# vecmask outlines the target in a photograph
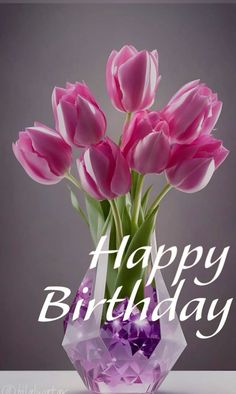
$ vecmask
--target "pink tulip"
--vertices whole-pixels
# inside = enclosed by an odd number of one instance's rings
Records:
[[[168,163],[170,151],[169,134],[169,127],[167,122],[162,120],[158,112],[150,112],[144,111],[136,113],[128,125],[126,125],[122,138],[122,151],[127,159],[131,168],[143,174],[152,173],[161,173],[166,167]]]
[[[131,181],[129,168],[127,162],[118,146],[108,138],[99,143],[88,148],[77,161],[77,166],[83,189],[94,198],[99,200],[112,199],[120,195],[126,194],[129,190]]]
[[[210,88],[209,88],[198,80],[195,80],[183,86],[172,98],[162,111],[162,114],[169,124],[171,137],[173,142],[182,143],[190,143],[196,139],[201,134],[209,134],[213,129],[220,115],[222,107],[222,102],[218,100],[217,94],[212,92]]]
[[[202,135],[190,145],[183,145],[178,144],[174,145],[166,174],[168,182],[177,189],[184,192],[191,193],[199,191],[207,185],[216,169],[223,163],[229,152],[223,145],[221,141],[214,138],[210,135]]]
[[[129,112],[134,112],[148,108],[153,104],[159,80],[158,73],[158,55],[156,50],[149,52],[145,50],[139,52],[132,46],[125,45],[119,52],[113,50],[109,56],[106,68],[106,80],[108,93],[114,107],[120,111]]]
[[[62,179],[70,167],[71,163],[71,157],[72,153],[71,148],[62,138],[59,134],[41,123],[35,122],[34,127],[29,127],[19,133],[19,139],[13,145],[13,151],[17,159],[30,177],[34,180],[42,184],[56,184]]]
[[[106,119],[104,114],[95,100],[86,84],[76,82],[75,84],[67,83],[66,88],[55,87],[52,96],[52,103],[55,120],[55,126],[66,142],[72,146],[73,144],[79,147],[85,147],[98,142],[103,138],[106,130]]]

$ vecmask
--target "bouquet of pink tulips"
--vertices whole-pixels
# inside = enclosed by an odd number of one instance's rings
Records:
[[[75,84],[67,83],[65,88],[55,87],[52,96],[52,105],[55,122],[54,130],[38,122],[19,133],[19,139],[13,145],[14,154],[29,176],[36,181],[43,184],[55,184],[64,179],[71,181],[84,197],[86,211],[81,206],[75,192],[71,191],[72,204],[88,225],[95,244],[99,241],[102,234],[110,233],[110,245],[112,249],[120,244],[124,235],[131,235],[128,244],[123,263],[116,278],[107,276],[107,284],[110,294],[121,282],[126,296],[140,275],[139,268],[127,271],[125,264],[127,257],[137,248],[147,245],[154,230],[156,216],[161,200],[172,187],[184,192],[191,193],[199,191],[207,185],[215,171],[227,157],[228,151],[212,133],[221,112],[222,104],[218,99],[217,94],[199,80],[195,80],[183,86],[162,109],[149,110],[154,101],[159,82],[158,57],[157,51],[150,52],[146,50],[138,51],[132,46],[125,45],[120,51],[113,50],[108,59],[106,70],[107,91],[114,107],[118,110],[127,114],[119,145],[106,136],[106,117],[85,82]],[[150,201],[151,184],[144,190],[143,183],[145,175],[150,173],[165,174],[167,182],[157,197]],[[77,160],[78,178],[70,172],[72,163],[72,147],[84,149]]]

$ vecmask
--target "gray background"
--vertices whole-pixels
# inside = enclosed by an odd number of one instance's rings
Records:
[[[197,327],[210,333],[215,329],[216,323],[207,323],[206,314],[212,299],[221,297],[222,303],[235,294],[235,261],[236,257],[235,238],[235,212],[236,190],[235,186],[236,146],[235,128],[236,54],[236,6],[232,5],[88,5],[0,5],[0,104],[1,140],[0,144],[1,178],[0,208],[1,222],[0,315],[0,369],[73,369],[60,345],[63,337],[62,322],[48,323],[38,323],[37,319],[45,297],[43,290],[47,285],[61,285],[76,290],[90,262],[88,254],[92,247],[89,234],[84,225],[71,208],[67,189],[64,182],[56,186],[44,187],[31,181],[12,155],[11,142],[16,139],[18,130],[39,120],[53,127],[50,97],[54,85],[63,85],[65,81],[86,80],[107,114],[109,134],[118,139],[124,116],[113,109],[106,95],[104,73],[107,57],[113,48],[119,48],[125,43],[131,43],[139,48],[158,49],[162,78],[155,107],[161,107],[180,86],[191,79],[200,78],[216,90],[224,103],[223,112],[217,127],[217,135],[222,138],[231,152],[230,156],[214,176],[209,186],[200,193],[189,195],[174,191],[169,194],[162,206],[158,220],[158,234],[160,243],[179,246],[179,256],[184,246],[190,243],[194,246],[203,245],[206,251],[214,245],[220,253],[224,246],[231,246],[226,266],[219,280],[209,287],[197,288],[192,282],[195,274],[209,276],[203,269],[204,260],[193,270],[186,274],[187,282],[180,300],[180,307],[194,297],[208,297],[203,320],[196,323],[192,318],[182,324],[189,345],[176,365],[176,369],[205,369],[234,370],[236,366],[235,345],[235,310],[232,309],[223,331],[212,339],[204,341],[195,338]],[[174,290],[170,287],[178,261],[163,274],[172,295]],[[153,177],[156,192],[163,182],[162,178]]]

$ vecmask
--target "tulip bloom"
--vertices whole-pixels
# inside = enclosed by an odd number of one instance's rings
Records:
[[[201,136],[190,145],[184,145],[178,144],[174,145],[166,174],[168,182],[177,189],[184,192],[191,193],[199,191],[207,185],[216,169],[223,163],[229,152],[223,145],[221,141],[214,138],[210,135]]]
[[[13,145],[13,151],[17,159],[30,177],[34,180],[42,184],[56,184],[62,179],[71,166],[72,154],[71,148],[62,138],[58,133],[44,125],[37,122],[35,122],[34,127],[29,127],[19,133],[19,139]]]
[[[77,166],[83,189],[94,198],[99,200],[112,199],[120,195],[126,194],[129,190],[131,180],[129,166],[120,149],[117,145],[108,138],[99,143],[88,148],[77,161]]]
[[[86,84],[77,82],[76,84],[67,83],[66,88],[55,87],[52,96],[52,104],[55,121],[55,126],[66,142],[70,145],[75,145],[79,147],[85,147],[98,142],[103,138],[106,130],[106,119],[104,114],[95,100]]]
[[[159,80],[158,73],[158,55],[156,50],[149,52],[145,50],[139,52],[132,46],[125,45],[119,52],[113,50],[109,56],[106,68],[106,81],[108,94],[114,107],[120,111],[129,112],[134,112],[148,108],[153,104]]]
[[[122,151],[127,159],[131,168],[143,174],[154,173],[161,173],[167,166],[169,159],[170,152],[169,133],[169,127],[167,122],[162,120],[158,112],[150,112],[145,111],[135,114],[129,124],[125,126],[124,132],[122,138]]]
[[[201,134],[210,134],[214,127],[220,115],[222,107],[222,102],[218,100],[217,94],[212,92],[210,88],[209,88],[198,80],[195,80],[183,86],[172,98],[162,111],[162,114],[169,124],[171,137],[173,142],[182,143],[190,143],[196,139]]]

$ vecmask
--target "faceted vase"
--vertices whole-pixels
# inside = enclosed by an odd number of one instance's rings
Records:
[[[169,321],[168,314],[164,314],[158,321],[152,321],[151,314],[156,305],[163,300],[170,297],[160,271],[157,271],[154,283],[144,289],[144,297],[151,297],[146,320],[139,319],[140,311],[136,306],[132,311],[129,319],[124,321],[121,316],[112,321],[106,321],[103,312],[103,305],[97,306],[88,320],[84,320],[89,300],[96,299],[95,304],[105,298],[106,280],[106,275],[108,263],[107,255],[102,255],[96,268],[88,270],[78,290],[64,323],[65,334],[62,344],[69,358],[81,377],[86,387],[92,391],[102,393],[150,393],[156,391],[174,365],[186,346],[186,342],[177,315],[174,320]],[[126,309],[128,298],[116,305],[113,311],[113,317],[121,315]],[[82,305],[79,312],[79,316],[76,320],[72,320],[76,305],[79,300]],[[152,238],[152,260],[156,255],[156,247],[155,234]],[[159,308],[159,315],[166,309],[164,305]]]

